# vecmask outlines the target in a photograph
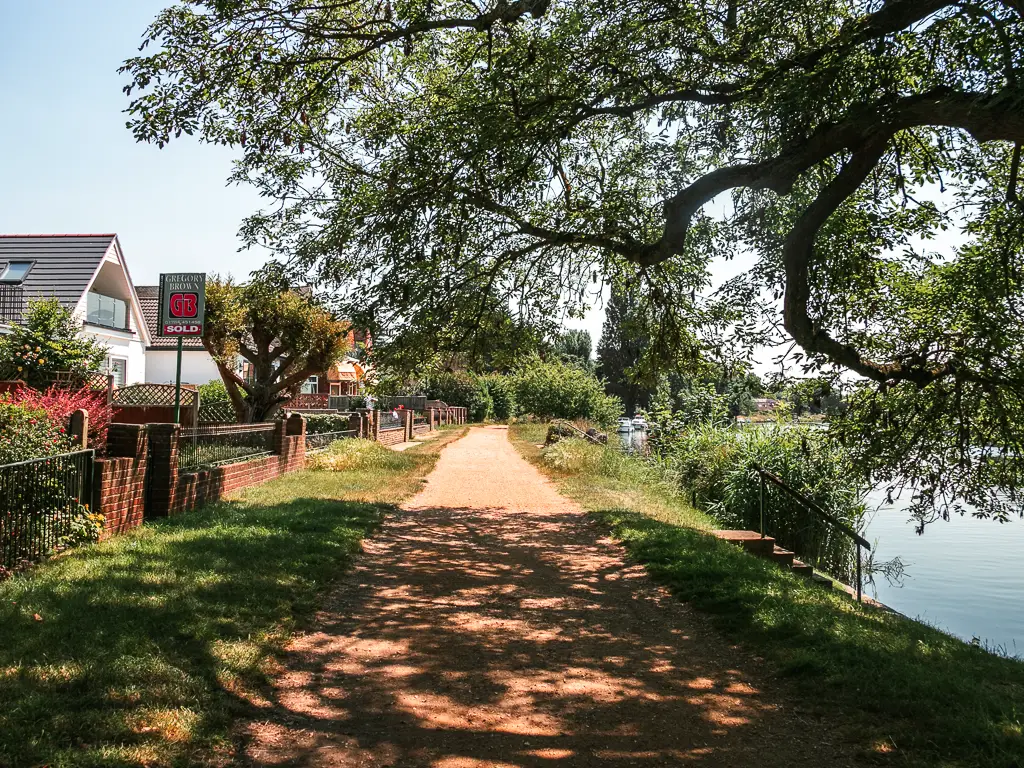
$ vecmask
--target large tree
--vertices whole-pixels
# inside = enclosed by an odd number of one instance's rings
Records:
[[[278,205],[243,228],[249,239],[269,242],[345,285],[380,317],[407,318],[426,308],[444,318],[483,292],[513,306],[527,323],[552,317],[560,300],[574,308],[606,281],[640,285],[653,310],[651,358],[694,357],[725,328],[748,342],[761,299],[778,308],[773,325],[796,343],[808,368],[845,368],[866,383],[837,429],[865,471],[884,478],[913,477],[922,504],[968,501],[987,513],[1006,514],[1024,477],[1024,336],[1019,310],[1024,249],[1024,204],[1020,196],[1021,143],[1024,139],[1024,4],[1019,0],[716,0],[695,3],[654,0],[451,0],[196,0],[163,11],[145,37],[157,49],[128,61],[131,127],[138,139],[163,144],[182,131],[239,148],[238,179],[249,179]],[[707,302],[708,265],[740,248],[753,256],[755,267]],[[931,250],[929,240],[946,229],[962,233]]]
[[[239,286],[229,279],[213,279],[206,286],[206,319],[202,342],[215,361],[238,421],[244,423],[266,421],[294,396],[309,377],[326,371],[346,353],[350,324],[337,320],[307,289],[295,287],[279,264],[272,263],[254,274],[248,283]],[[243,375],[235,363],[240,358],[248,364],[248,375]]]
[[[555,358],[564,362],[574,364],[586,369],[590,369],[593,344],[589,331],[579,329],[568,329],[557,332],[551,342],[551,350]]]
[[[646,409],[657,386],[657,381],[646,381],[642,378],[641,361],[649,344],[649,340],[646,333],[642,308],[634,291],[617,289],[612,291],[606,307],[605,318],[597,348],[598,373],[605,380],[608,391],[622,400],[627,415],[634,416],[637,409]]]

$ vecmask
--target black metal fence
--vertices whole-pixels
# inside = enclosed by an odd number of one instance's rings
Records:
[[[0,466],[0,568],[15,569],[40,560],[67,547],[82,536],[77,528],[86,525],[87,505],[91,499],[94,458],[94,451],[86,450]]]
[[[389,412],[381,411],[379,417],[380,431],[386,431],[395,430],[403,428],[403,415],[399,412]]]
[[[189,472],[273,454],[275,433],[277,427],[275,423],[258,424],[202,425],[181,430],[178,443],[178,471]]]
[[[428,415],[422,414],[416,414],[413,419],[413,423],[414,427],[420,425],[429,425],[430,420]]]
[[[307,454],[325,450],[336,441],[341,440],[354,438],[358,436],[358,430],[345,430],[341,431],[318,433],[306,433],[306,445],[305,449]]]

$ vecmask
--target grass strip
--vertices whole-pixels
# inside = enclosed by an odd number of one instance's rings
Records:
[[[269,676],[275,670],[275,653],[312,617],[322,593],[346,570],[366,534],[399,502],[414,493],[432,468],[442,447],[465,432],[464,428],[445,430],[436,438],[401,454],[365,441],[348,440],[330,450],[359,456],[340,471],[302,471],[245,491],[237,498],[144,526],[128,534],[68,554],[0,584],[0,766],[182,766],[226,763],[233,757],[232,725],[237,718],[259,717]]]
[[[928,626],[884,610],[860,605],[844,596],[815,587],[763,559],[756,558],[701,531],[714,522],[688,505],[684,496],[652,474],[655,470],[613,448],[578,444],[540,451],[545,429],[538,425],[519,425],[510,430],[514,444],[607,528],[660,584],[710,617],[724,636],[767,659],[780,676],[786,676],[806,702],[847,720],[861,754],[870,764],[1007,768],[1024,766],[1024,663],[991,654]]]

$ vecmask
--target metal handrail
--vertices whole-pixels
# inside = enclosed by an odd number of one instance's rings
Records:
[[[862,567],[861,546],[871,551],[871,545],[866,539],[833,515],[827,512],[816,503],[787,484],[780,477],[754,464],[753,469],[759,474],[761,483],[760,496],[760,505],[761,537],[765,538],[764,527],[764,496],[765,480],[770,481],[845,535],[852,539],[857,546],[857,561],[856,565],[857,587],[857,601],[862,602]]]

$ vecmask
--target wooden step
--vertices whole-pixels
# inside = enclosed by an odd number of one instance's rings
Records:
[[[790,565],[790,568],[794,574],[809,578],[813,575],[813,567],[795,558]]]
[[[782,548],[776,545],[771,554],[771,559],[778,564],[784,567],[791,567],[795,558],[795,553],[791,551]]]
[[[775,548],[775,540],[770,537],[762,537],[759,533],[751,531],[723,530],[716,530],[711,532],[715,536],[721,539],[743,547],[747,551],[753,554],[764,557],[770,557]]]

